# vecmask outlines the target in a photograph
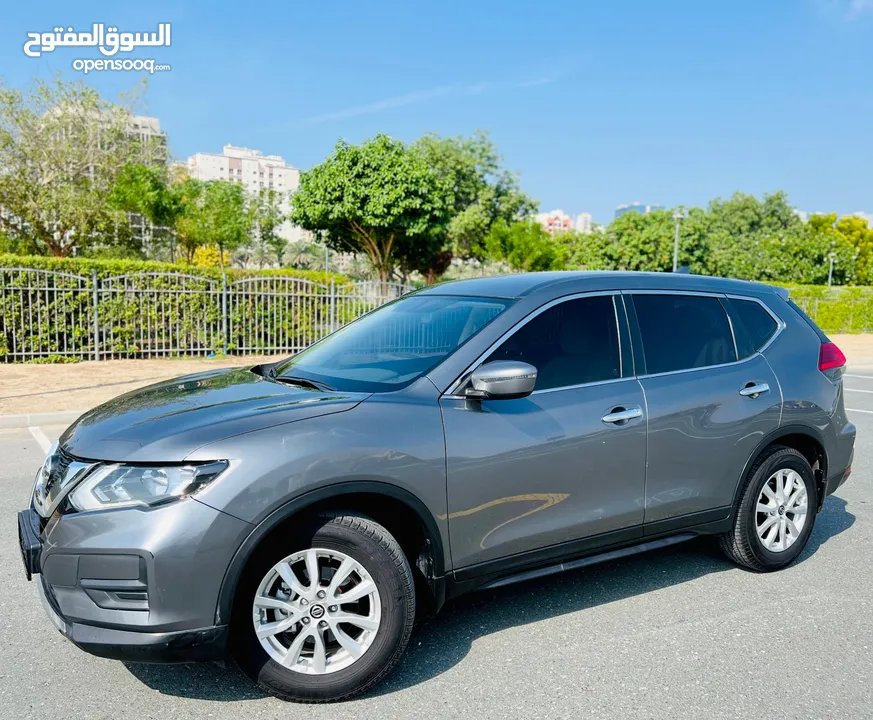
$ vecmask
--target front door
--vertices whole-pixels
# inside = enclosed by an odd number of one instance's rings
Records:
[[[476,400],[446,395],[441,401],[446,438],[449,524],[453,559],[456,569],[566,543],[568,554],[572,554],[574,541],[624,528],[627,536],[641,535],[644,507],[646,428],[644,395],[631,367],[623,367],[620,336],[629,344],[621,297],[608,294],[577,297],[552,303],[525,321],[482,361],[518,360],[532,364],[539,370],[534,394],[515,400]],[[615,413],[624,411],[631,417],[623,420]]]

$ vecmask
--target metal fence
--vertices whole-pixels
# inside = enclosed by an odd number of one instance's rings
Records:
[[[803,309],[825,333],[861,333],[873,331],[873,294],[844,297],[792,297],[793,301]]]
[[[295,353],[363,314],[412,290],[409,286],[392,283],[369,282],[318,284],[304,279],[279,275],[262,275],[232,280],[225,275],[215,278],[180,273],[135,273],[100,278],[95,270],[91,276],[29,268],[0,268],[0,363],[62,358],[96,359],[202,356],[223,352],[231,354]],[[873,332],[873,295],[792,298],[827,332]]]
[[[139,358],[216,354],[295,353],[363,314],[414,289],[395,283],[367,282],[318,284],[304,279],[278,275],[265,275],[232,280],[224,274],[218,279],[181,273],[136,273],[100,278],[95,270],[91,276],[28,268],[0,268],[0,362],[19,362],[59,357],[84,359]]]

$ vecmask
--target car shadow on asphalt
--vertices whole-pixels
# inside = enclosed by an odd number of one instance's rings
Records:
[[[472,593],[449,603],[439,615],[418,627],[401,662],[386,681],[366,695],[374,697],[405,689],[439,676],[462,661],[477,638],[513,627],[572,613],[694,580],[703,576],[737,567],[721,555],[714,538],[699,538],[680,545],[490,591]],[[152,665],[125,663],[128,670],[144,684],[166,695],[217,701],[238,701],[262,698],[266,695],[229,661],[225,664]],[[856,521],[843,499],[831,496],[816,520],[814,531],[798,562],[803,563],[831,538],[847,530]]]

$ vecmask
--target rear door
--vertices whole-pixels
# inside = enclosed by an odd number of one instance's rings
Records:
[[[748,459],[764,435],[779,427],[782,395],[775,374],[743,328],[732,326],[727,297],[704,293],[633,292],[628,303],[638,365],[644,366],[639,379],[644,392],[648,417],[648,448],[645,520],[647,534],[667,530],[676,525],[700,523],[720,519],[728,513],[740,475]],[[739,353],[735,335],[741,339]]]

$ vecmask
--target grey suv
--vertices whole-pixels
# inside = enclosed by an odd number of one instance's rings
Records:
[[[65,636],[89,653],[132,661],[185,661],[221,658],[228,649],[248,675],[278,698],[315,702],[348,698],[382,679],[403,653],[416,618],[437,611],[446,599],[476,588],[492,588],[706,535],[717,535],[730,559],[757,572],[782,568],[801,554],[823,502],[850,474],[855,430],[844,412],[842,378],[845,357],[781,289],[738,281],[670,274],[548,273],[462,281],[426,289],[380,308],[287,360],[248,369],[217,370],[172,380],[126,394],[85,414],[65,432],[37,474],[31,506],[19,515],[19,536],[27,574],[39,574],[38,587],[47,613]]]

